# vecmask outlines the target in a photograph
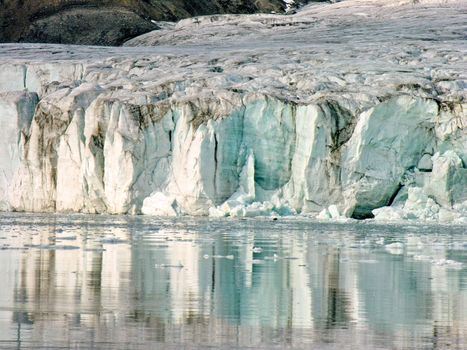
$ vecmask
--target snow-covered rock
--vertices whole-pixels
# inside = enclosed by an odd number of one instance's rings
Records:
[[[131,41],[137,47],[107,48],[9,44],[0,46],[0,177],[0,210],[106,213],[120,214],[241,216],[310,214],[331,219],[374,217],[386,220],[411,219],[461,222],[467,216],[463,206],[466,201],[467,121],[465,59],[466,43],[461,34],[462,11],[467,5],[461,1],[445,3],[441,17],[438,5],[402,6],[381,12],[381,2],[351,0],[332,4],[312,5],[293,15],[213,16],[187,20]],[[412,16],[408,38],[406,16]],[[427,31],[427,23],[438,31]]]

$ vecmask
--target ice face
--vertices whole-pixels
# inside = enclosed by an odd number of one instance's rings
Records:
[[[0,93],[0,128],[2,135],[0,139],[0,210],[11,210],[9,198],[15,194],[10,187],[23,160],[24,148],[36,105],[38,101],[36,93],[20,92],[9,92],[7,93]]]
[[[219,16],[189,20],[131,41],[134,46],[159,42],[160,47],[104,48],[30,45],[5,45],[1,47],[0,84],[0,101],[1,141],[0,166],[1,173],[0,206],[2,210],[108,213],[116,214],[246,216],[262,215],[319,214],[319,218],[368,217],[374,215],[381,219],[415,218],[447,221],[462,218],[465,200],[467,152],[464,40],[455,35],[463,2],[444,5],[442,19],[436,5],[394,7],[390,16],[381,15],[378,4],[349,1],[308,7],[295,15]],[[410,30],[414,37],[407,38],[404,17],[413,13]],[[234,27],[229,45],[224,44],[225,25]],[[437,33],[426,32],[427,21],[439,29]],[[393,36],[401,38],[390,46],[383,43]]]
[[[343,169],[341,175],[343,180],[344,196],[350,205],[346,210],[358,215],[366,215],[368,211],[388,204],[401,182],[402,177],[405,171],[416,166],[423,155],[424,150],[434,142],[433,130],[438,110],[437,104],[431,100],[414,99],[405,96],[401,96],[380,104],[376,107],[367,111],[361,115],[357,123],[353,134],[348,143],[344,146],[343,157]]]

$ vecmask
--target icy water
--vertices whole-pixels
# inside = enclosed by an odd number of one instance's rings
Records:
[[[138,217],[32,215],[19,214],[0,214],[0,348],[25,349],[87,348],[106,349],[208,349],[214,348],[305,349],[467,349],[467,227],[415,225],[378,225],[369,222],[340,224],[311,222],[303,219],[251,219],[247,220],[161,219]]]

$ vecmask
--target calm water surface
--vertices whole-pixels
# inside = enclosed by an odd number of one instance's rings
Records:
[[[78,216],[0,214],[0,348],[35,349],[77,348],[116,349],[202,349],[208,348],[313,349],[467,349],[467,227],[415,225],[377,225],[373,223],[320,223],[297,219],[212,220],[206,219],[158,219],[139,217]]]

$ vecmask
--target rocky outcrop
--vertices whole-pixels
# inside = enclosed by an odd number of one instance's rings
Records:
[[[23,31],[18,38],[5,38],[4,41],[12,41],[44,43],[57,43],[83,45],[119,45],[128,40],[142,34],[159,28],[156,24],[132,11],[125,8],[116,8],[112,7],[106,8],[78,8],[80,7],[61,10],[44,17],[40,17],[32,21],[28,28]]]
[[[286,4],[281,0],[264,0],[260,1],[242,0],[229,1],[207,0],[131,0],[127,1],[117,0],[61,0],[57,1],[45,0],[26,1],[12,0],[0,1],[2,8],[0,12],[0,42],[32,42],[92,45],[120,45],[125,41],[144,33],[158,29],[157,21],[175,21],[183,18],[208,14],[227,13],[283,12],[286,8]],[[306,1],[293,1],[288,7],[299,4]]]
[[[447,45],[428,40],[409,40],[389,47],[372,42],[384,39],[388,28],[405,33],[396,16],[416,11],[419,19],[410,24],[421,31],[427,21],[445,23],[445,19],[436,15],[436,8],[411,6],[391,13],[387,19],[368,17],[365,26],[372,26],[377,19],[381,33],[369,32],[366,44],[362,44],[362,32],[353,39],[361,46],[346,57],[348,41],[331,45],[313,41],[297,47],[294,24],[265,42],[266,32],[278,33],[267,25],[256,34],[259,45],[251,52],[241,32],[228,46],[213,47],[196,41],[220,22],[233,20],[218,17],[196,30],[196,24],[184,23],[184,30],[192,29],[190,45],[110,49],[31,46],[4,46],[2,55],[10,60],[0,66],[0,115],[6,137],[2,138],[0,173],[4,174],[0,191],[0,203],[3,210],[129,214],[240,216],[306,214],[333,217],[395,219],[462,220],[465,197],[467,150],[465,76],[461,39],[453,36]],[[304,24],[304,18],[324,18],[301,32],[327,29],[329,39],[335,35],[326,6],[309,9],[283,20]],[[278,16],[254,16],[243,19],[248,27],[258,20],[268,23],[281,23]],[[445,14],[455,26],[458,7],[447,7]],[[361,25],[362,19],[347,16],[348,25]],[[348,11],[348,7],[336,3],[333,11]],[[277,40],[282,40],[280,56],[276,51]],[[167,28],[162,35],[168,37],[173,29]],[[340,14],[334,22],[341,25]],[[445,31],[452,35],[452,26]]]

